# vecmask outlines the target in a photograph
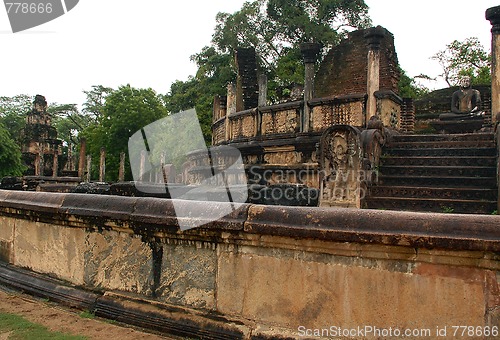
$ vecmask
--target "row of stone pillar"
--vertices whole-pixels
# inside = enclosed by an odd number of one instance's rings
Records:
[[[82,181],[91,182],[91,168],[92,160],[91,156],[86,154],[87,150],[86,139],[82,137],[80,143],[80,148],[78,168],[78,176]],[[105,182],[106,164],[106,148],[102,147],[100,150],[100,155],[99,178],[99,182]],[[125,153],[120,154],[120,161],[119,180],[123,181],[124,179],[125,157]]]

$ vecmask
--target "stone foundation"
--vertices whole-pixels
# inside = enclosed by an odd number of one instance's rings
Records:
[[[197,229],[181,232],[178,228],[171,201],[162,199],[0,191],[0,261],[49,276],[100,294],[100,302],[133,310],[137,308],[162,315],[173,308],[177,316],[163,316],[175,325],[190,325],[191,336],[203,329],[210,332],[230,332],[234,338],[297,337],[307,330],[336,327],[351,328],[368,326],[397,329],[428,329],[435,335],[436,329],[446,327],[450,333],[452,325],[498,326],[500,301],[498,280],[500,269],[498,258],[500,247],[499,217],[354,210],[345,209],[295,208],[246,205],[231,215]],[[0,273],[2,282],[13,281]]]

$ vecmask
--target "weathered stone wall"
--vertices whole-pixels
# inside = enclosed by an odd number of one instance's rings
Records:
[[[255,108],[258,106],[259,89],[258,85],[257,68],[256,56],[255,49],[251,48],[238,48],[235,53],[235,62],[237,70],[236,101],[236,111],[242,111]]]
[[[500,262],[497,255],[500,250],[499,216],[428,214],[340,209],[270,207],[246,204],[233,214],[199,228],[182,232],[178,229],[172,201],[162,199],[0,191],[0,260],[94,290],[122,293],[180,308],[184,319],[204,328],[202,312],[233,320],[227,327],[237,327],[248,338],[266,334],[300,336],[300,330],[337,327],[352,328],[368,326],[397,329],[429,329],[435,336],[436,329],[456,325],[499,326],[500,295],[499,290]],[[198,209],[211,209],[210,203],[203,203]]]
[[[323,97],[349,95],[360,93],[367,93],[367,66],[368,44],[364,36],[366,30],[360,30],[349,33],[348,38],[344,40],[338,45],[331,49],[321,64],[316,75],[315,84],[315,89],[316,97]],[[397,55],[395,49],[393,35],[384,28],[385,35],[381,42],[380,51],[380,90],[391,90],[398,94],[398,84],[400,75],[397,67],[398,63]]]
[[[314,99],[308,103],[312,106],[312,111],[310,119],[311,121],[312,130],[316,132],[321,132],[334,125],[350,125],[358,127],[363,127],[366,108],[366,95],[362,94],[357,95],[343,96],[342,97],[318,98]]]
[[[403,103],[401,106],[401,133],[414,133],[415,129],[415,106],[413,98],[403,98]]]
[[[230,132],[231,140],[235,140],[253,137],[257,136],[258,122],[257,117],[258,113],[257,109],[249,109],[251,110],[241,111],[236,113],[229,116],[229,120]]]

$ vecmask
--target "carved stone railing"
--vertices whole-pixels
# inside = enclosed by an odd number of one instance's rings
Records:
[[[217,145],[222,143],[227,140],[226,139],[226,119],[227,118],[223,117],[213,123],[212,128],[212,144]]]
[[[259,108],[261,116],[261,135],[281,134],[292,133],[297,133],[301,131],[301,114],[303,106],[303,101],[295,101],[292,102]]]
[[[350,125],[358,127],[362,127],[364,124],[364,118],[366,110],[366,94],[355,94],[346,96],[326,98],[319,98],[311,100],[309,104],[312,108],[311,120],[310,124],[312,131],[316,132],[323,131],[333,125]]]
[[[296,101],[268,106],[259,107],[222,116],[213,123],[213,144],[217,145],[227,142],[246,140],[261,136],[269,137],[288,134],[307,133],[320,133],[335,125],[350,125],[362,129],[366,128],[366,108],[367,94],[354,94],[338,97],[316,98],[306,103],[310,109],[309,124],[303,123],[304,101]],[[386,127],[396,130],[401,129],[401,107],[403,100],[392,91],[377,91],[375,95],[377,100],[377,115]],[[309,126],[309,131],[304,130],[305,126]]]
[[[236,140],[249,138],[254,137],[258,135],[258,108],[237,112],[232,114],[228,117],[229,121],[229,132],[230,140]]]

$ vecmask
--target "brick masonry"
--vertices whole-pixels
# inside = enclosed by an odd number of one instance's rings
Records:
[[[367,65],[368,45],[364,37],[366,30],[360,30],[349,33],[348,38],[344,40],[338,45],[331,49],[321,64],[318,70],[315,81],[315,88],[316,98],[325,97],[347,95],[355,93],[367,93]],[[391,90],[398,94],[398,84],[400,76],[398,68],[398,61],[394,43],[394,37],[388,30],[384,29],[386,35],[382,40],[380,48],[381,53],[380,68],[380,89],[387,90]]]

